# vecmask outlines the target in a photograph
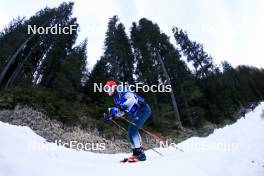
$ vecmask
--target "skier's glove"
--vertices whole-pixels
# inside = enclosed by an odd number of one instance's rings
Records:
[[[112,117],[109,115],[104,115],[104,120],[105,122],[110,120]]]
[[[109,108],[108,109],[109,115],[115,118],[116,116],[117,118],[117,114],[118,115],[120,111],[119,108],[113,107]]]
[[[109,115],[114,118],[119,118],[123,116],[124,116],[124,112],[119,109],[120,108],[114,107],[110,107],[112,108],[108,108]]]

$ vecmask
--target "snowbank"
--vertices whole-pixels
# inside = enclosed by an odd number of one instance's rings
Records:
[[[247,114],[244,118],[239,119],[236,123],[214,131],[214,133],[205,138],[193,137],[179,144],[178,147],[184,150],[184,152],[179,151],[172,145],[166,148],[158,148],[157,150],[163,153],[164,157],[159,156],[154,152],[150,150],[146,152],[148,159],[146,162],[120,164],[118,161],[128,155],[126,154],[98,154],[89,152],[79,151],[62,147],[57,150],[51,147],[52,143],[47,143],[43,138],[35,134],[29,127],[15,126],[0,122],[0,176],[54,176],[58,175],[69,176],[87,176],[91,175],[98,176],[107,176],[111,175],[118,176],[142,175],[146,176],[165,175],[194,176],[229,176],[233,175],[246,176],[264,176],[264,119],[260,117],[264,108],[264,102],[253,111]],[[41,144],[43,150],[34,150],[31,143],[36,143]]]

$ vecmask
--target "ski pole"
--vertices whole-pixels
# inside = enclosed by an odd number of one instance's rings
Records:
[[[148,147],[150,149],[151,149],[157,153],[161,156],[163,157],[163,154],[159,152],[152,147],[148,144],[142,141],[140,142],[144,143],[142,144]]]
[[[166,141],[163,139],[162,139],[156,135],[142,128],[139,128],[139,130],[141,130],[150,136],[151,136],[157,140],[163,143]],[[134,123],[124,118],[123,118],[125,121],[133,126],[138,128],[138,126]]]
[[[147,134],[151,136],[157,140],[163,143],[163,145],[165,140],[162,139],[156,135],[142,128],[139,128],[141,130]],[[123,117],[124,120],[135,127],[137,127],[138,129],[137,125],[134,123],[124,118]],[[184,151],[176,146],[172,146],[182,152],[184,152]]]
[[[116,122],[112,119],[110,119],[113,123],[121,129],[126,132],[127,130]]]
[[[154,151],[161,156],[163,156],[163,154],[162,154],[156,150],[146,143],[142,141],[140,141],[144,144],[142,145],[145,145],[150,149]],[[127,130],[120,125],[112,119],[110,119],[113,123],[125,132],[127,132]]]

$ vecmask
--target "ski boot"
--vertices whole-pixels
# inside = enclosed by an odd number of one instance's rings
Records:
[[[133,163],[132,162],[144,161],[146,160],[146,156],[142,147],[138,148],[133,149],[133,153],[131,157],[127,158],[123,158],[125,159],[120,162],[124,162],[122,163],[127,162]]]

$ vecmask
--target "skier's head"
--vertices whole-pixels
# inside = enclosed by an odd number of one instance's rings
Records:
[[[115,81],[111,80],[109,81],[107,81],[104,87],[105,92],[110,96],[112,96],[114,94],[116,86],[117,86],[117,83]]]

